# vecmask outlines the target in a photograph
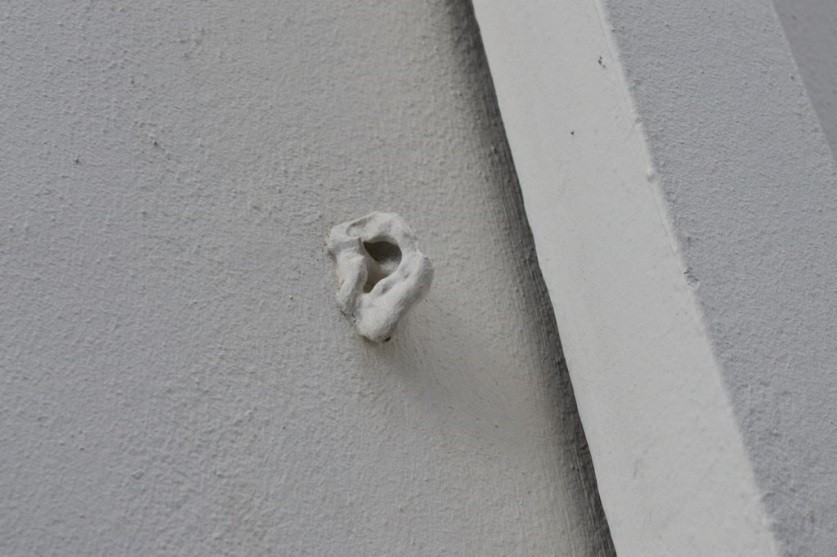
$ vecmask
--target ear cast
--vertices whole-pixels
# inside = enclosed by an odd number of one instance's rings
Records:
[[[398,322],[414,303],[421,299],[429,288],[433,277],[433,268],[428,258],[419,250],[415,235],[400,216],[394,213],[373,212],[359,219],[339,224],[331,229],[327,243],[329,252],[334,256],[339,283],[337,301],[341,311],[353,320],[357,331],[363,337],[374,342],[385,342],[389,340]]]

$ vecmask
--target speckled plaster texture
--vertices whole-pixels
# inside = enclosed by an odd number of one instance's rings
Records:
[[[36,2],[13,0],[1,10],[0,63],[3,77],[0,234],[0,552],[4,555],[305,555],[605,555],[613,552],[549,303],[544,290],[474,23],[467,5],[440,1],[326,1]],[[373,210],[396,211],[408,219],[437,270],[433,288],[383,348],[362,343],[334,303],[335,275],[322,238],[333,225]]]
[[[475,0],[475,8],[544,277],[552,299],[580,413],[596,469],[598,487],[617,551],[621,555],[727,555],[764,557],[776,554],[776,546],[754,477],[690,281],[676,250],[659,197],[657,178],[600,4],[567,0],[534,0],[522,6],[501,0]]]
[[[788,555],[833,555],[837,544],[837,438],[834,431],[837,388],[837,178],[833,159],[773,8],[768,0],[685,2],[646,0],[603,0],[612,30],[652,156],[672,228],[705,319],[754,470],[783,552]],[[821,107],[823,88],[814,80],[811,95]]]
[[[832,0],[774,0],[774,4],[791,47],[798,67],[798,73],[802,77],[825,134],[834,153],[837,153],[837,58],[834,53],[837,49],[837,3]]]

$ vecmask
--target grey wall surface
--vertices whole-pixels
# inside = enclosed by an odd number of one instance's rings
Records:
[[[0,203],[0,551],[3,555],[520,554],[602,555],[613,552],[552,316],[539,273],[473,18],[466,5],[440,1],[328,1],[34,2],[13,0],[0,13],[0,75],[3,83]],[[334,304],[335,276],[322,241],[331,225],[373,210],[399,211],[414,228],[437,271],[432,291],[382,348],[361,342]]]
[[[837,55],[837,3],[832,0],[773,0],[802,77],[823,129],[831,146],[833,152],[837,153]]]
[[[837,395],[837,177],[835,163],[771,2],[765,0],[684,2],[650,0],[604,1],[634,101],[646,135],[676,242],[683,258],[688,279],[702,310],[755,473],[784,554],[833,556],[837,540],[837,438],[835,434],[835,402]],[[815,85],[811,98],[820,96]]]

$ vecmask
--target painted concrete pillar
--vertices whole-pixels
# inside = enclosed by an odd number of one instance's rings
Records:
[[[522,5],[494,0],[474,1],[546,283],[551,295],[617,552],[626,555],[831,555],[837,545],[837,233],[837,184],[834,161],[773,7],[768,0],[684,2],[604,0],[599,2],[537,1]]]

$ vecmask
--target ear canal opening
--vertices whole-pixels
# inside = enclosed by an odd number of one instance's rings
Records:
[[[363,289],[364,293],[370,292],[378,282],[390,275],[396,270],[401,261],[402,253],[398,245],[388,240],[377,240],[375,241],[363,242],[363,246],[366,252],[369,256],[367,259],[367,280]]]

